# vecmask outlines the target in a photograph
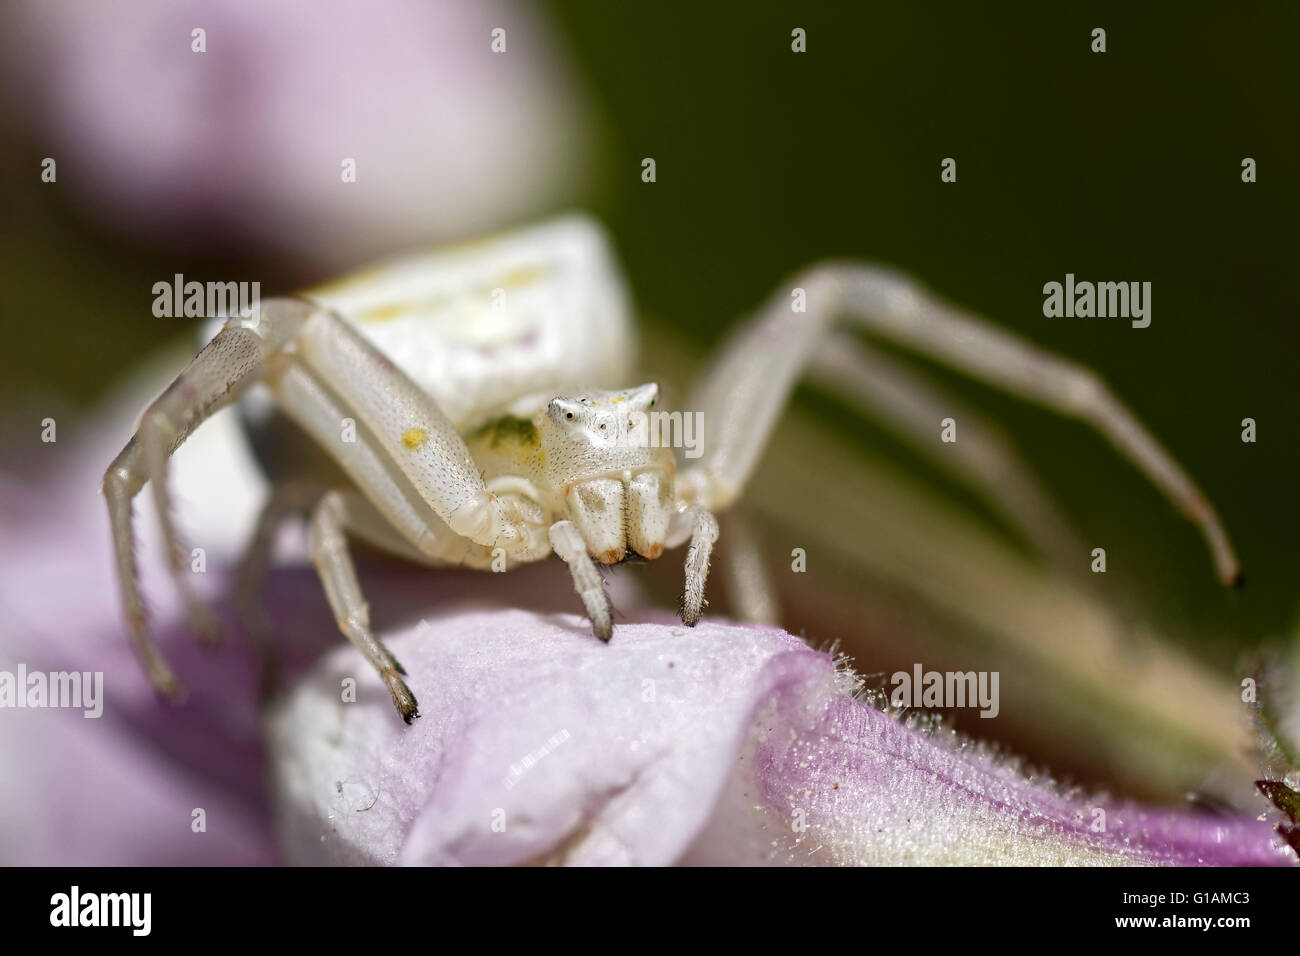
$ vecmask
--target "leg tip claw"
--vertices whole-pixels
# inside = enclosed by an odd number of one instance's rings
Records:
[[[683,595],[679,603],[679,616],[683,623],[688,627],[695,627],[698,623],[702,615],[702,606],[696,603],[688,601],[687,596]]]
[[[395,670],[383,675],[392,696],[395,705],[404,722],[409,725],[419,716],[418,703],[414,695]]]

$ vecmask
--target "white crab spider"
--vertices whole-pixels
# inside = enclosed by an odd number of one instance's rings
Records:
[[[809,269],[781,290],[721,353],[687,406],[702,413],[706,431],[701,458],[679,464],[671,450],[646,443],[604,441],[601,425],[621,427],[657,401],[657,385],[624,388],[635,347],[627,297],[603,230],[586,218],[568,217],[492,240],[399,260],[298,297],[267,301],[256,314],[232,317],[142,416],[138,429],[103,477],[122,593],[132,642],[155,688],[174,696],[180,688],[147,629],[135,568],[131,501],[150,481],[176,580],[195,630],[208,635],[215,619],[191,590],[169,515],[166,470],[169,455],[205,418],[244,393],[272,400],[253,410],[251,435],[274,483],[238,579],[240,604],[249,610],[280,519],[295,513],[308,513],[310,552],[339,627],[383,677],[407,723],[418,711],[399,664],[374,636],[346,542],[348,534],[420,563],[487,568],[503,552],[510,566],[556,554],[566,562],[595,634],[605,641],[612,635],[611,609],[597,565],[616,563],[632,552],[649,559],[689,541],[680,616],[689,625],[698,621],[717,527],[714,515],[739,497],[795,384],[807,372],[847,391],[878,413],[929,407],[934,396],[837,325],[869,331],[1095,426],[1200,528],[1224,583],[1239,579],[1237,560],[1218,517],[1197,486],[1092,371],[1044,351],[934,298],[906,277],[872,266],[833,262]],[[991,444],[995,474],[1018,476],[1018,464]],[[806,312],[791,308],[794,288],[803,290]]]

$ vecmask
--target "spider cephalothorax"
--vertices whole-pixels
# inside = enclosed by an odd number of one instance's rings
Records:
[[[490,419],[467,434],[466,444],[483,477],[486,489],[518,514],[531,513],[528,533],[499,541],[498,547],[516,560],[535,560],[539,533],[545,535],[547,545],[572,565],[597,636],[607,640],[612,632],[612,620],[599,575],[586,567],[588,557],[605,566],[621,563],[631,555],[646,559],[658,559],[669,545],[695,535],[700,570],[694,575],[689,564],[682,618],[693,625],[701,610],[709,546],[717,530],[711,516],[674,496],[675,461],[671,420],[658,418],[658,385],[651,383],[628,389],[585,388],[560,397],[532,396],[517,401],[507,414]],[[487,551],[478,560],[488,562]]]
[[[671,449],[658,442],[651,415],[659,391],[655,384],[623,391],[587,390],[575,398],[552,399],[540,421],[543,446],[548,452],[548,476],[562,493],[564,511],[586,541],[590,554],[603,564],[614,564],[624,559],[627,550],[650,560],[662,555],[674,509],[673,481],[676,465]]]

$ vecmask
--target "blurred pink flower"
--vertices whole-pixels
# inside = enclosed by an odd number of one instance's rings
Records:
[[[534,6],[493,0],[459,3],[442,0],[202,0],[135,0],[128,9],[87,0],[20,0],[3,12],[6,83],[14,108],[28,116],[38,148],[58,162],[59,182],[122,229],[203,250],[221,242],[282,251],[330,267],[350,266],[375,253],[430,242],[516,220],[568,198],[588,171],[587,99]],[[341,181],[345,157],[356,161],[356,183]],[[491,52],[495,28],[505,29],[506,53]],[[206,53],[193,52],[191,32],[205,30]]]

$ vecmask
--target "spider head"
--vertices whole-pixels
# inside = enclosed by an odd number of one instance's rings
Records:
[[[647,558],[657,558],[663,550],[674,501],[673,484],[675,461],[669,444],[663,441],[657,425],[658,386],[652,383],[624,390],[587,389],[571,397],[557,397],[549,403],[542,424],[550,481],[561,495],[567,516],[576,525],[594,559],[606,564],[618,563],[631,553]]]

